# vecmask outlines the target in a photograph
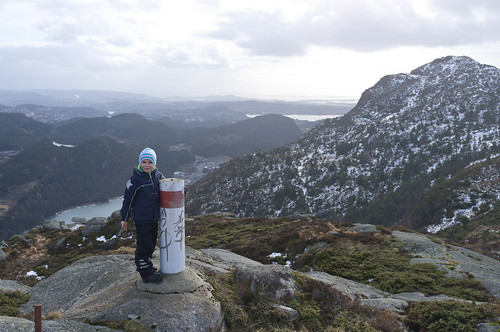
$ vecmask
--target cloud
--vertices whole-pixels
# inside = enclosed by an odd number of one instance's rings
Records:
[[[227,21],[221,22],[218,29],[207,36],[233,42],[242,48],[247,49],[254,55],[299,56],[304,55],[305,51],[304,47],[304,43],[297,30],[301,28],[299,24],[291,24],[282,21],[281,17],[274,13],[270,14],[254,12],[252,13],[235,13],[226,17]]]
[[[172,1],[150,0],[1,0],[0,5],[0,88],[82,88],[135,91],[185,95],[221,94],[310,95],[358,95],[368,86],[384,75],[396,72],[407,72],[437,57],[449,55],[468,55],[482,62],[498,66],[498,50],[500,46],[500,0],[329,0],[192,0]]]
[[[253,55],[290,56],[304,56],[309,46],[326,46],[362,52],[371,52],[406,46],[417,46],[432,47],[438,45],[454,46],[494,41],[500,41],[500,2],[484,0],[480,1],[428,1],[361,0],[357,1],[326,1],[317,7],[292,21],[286,18],[282,12],[228,12],[220,21],[217,29],[209,34],[211,38],[230,40]]]

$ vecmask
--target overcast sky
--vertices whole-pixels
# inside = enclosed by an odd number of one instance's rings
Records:
[[[437,58],[449,55],[466,55],[480,62],[500,68],[500,1],[496,0],[78,0],[0,0],[0,89],[84,89],[135,92],[161,97],[176,96],[238,95],[244,97],[293,99],[316,98],[359,98],[362,92],[373,85],[384,75],[408,72]]]

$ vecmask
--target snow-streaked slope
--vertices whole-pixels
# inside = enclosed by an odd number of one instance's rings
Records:
[[[341,118],[327,120],[302,137],[296,142],[267,154],[257,152],[238,158],[196,184],[191,190],[188,206],[193,212],[230,211],[242,216],[276,215],[295,213],[310,213],[329,218],[340,218],[350,209],[354,209],[395,190],[402,184],[424,174],[432,175],[443,166],[458,159],[473,161],[498,153],[500,132],[499,123],[500,72],[497,68],[481,64],[467,57],[444,57],[416,69],[410,73],[385,76],[375,85],[364,92],[356,106]]]

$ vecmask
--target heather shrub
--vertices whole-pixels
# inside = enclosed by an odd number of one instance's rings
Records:
[[[482,321],[495,318],[500,316],[500,306],[495,304],[484,304],[478,305],[474,303],[454,301],[444,301],[442,302],[435,301],[431,302],[422,302],[412,304],[405,319],[405,323],[411,328],[417,331],[440,332],[473,332],[477,331],[476,325]]]
[[[14,317],[20,315],[19,307],[25,303],[29,300],[29,296],[27,294],[17,291],[10,292],[0,291],[0,316],[12,316]]]

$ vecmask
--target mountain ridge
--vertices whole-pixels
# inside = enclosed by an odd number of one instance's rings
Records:
[[[499,153],[499,128],[500,72],[494,67],[480,64],[469,57],[449,57],[438,59],[407,74],[388,75],[363,93],[358,103],[350,112],[339,118],[326,120],[293,143],[267,154],[254,153],[241,157],[203,179],[191,189],[189,207],[193,213],[206,213],[212,211],[229,211],[241,216],[284,215],[291,213],[312,213],[330,220],[343,217],[351,210],[368,206],[370,202],[398,189],[405,183],[419,179],[425,183],[417,194],[418,199],[436,178],[452,175],[454,165],[464,165]],[[383,218],[376,223],[392,224],[399,221]]]
[[[181,167],[192,169],[196,154],[208,157],[226,155],[233,157],[258,149],[269,150],[297,138],[301,133],[294,121],[282,115],[265,115],[233,124],[229,124],[215,128],[178,129],[159,121],[150,120],[139,114],[120,114],[110,117],[86,118],[78,119],[55,126],[39,122],[21,114],[1,114],[0,137],[5,150],[21,151],[0,165],[0,241],[42,222],[62,210],[84,204],[101,202],[121,195],[132,168],[137,165],[137,155],[146,145],[154,148],[159,157],[159,167],[165,176],[170,177]]]

